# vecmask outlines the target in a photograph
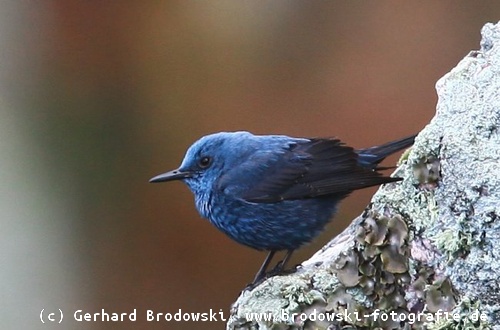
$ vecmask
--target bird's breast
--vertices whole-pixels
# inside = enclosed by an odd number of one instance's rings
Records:
[[[199,213],[202,217],[207,219],[215,226],[222,231],[231,236],[234,226],[238,226],[238,223],[241,217],[245,217],[248,212],[243,212],[242,204],[248,204],[246,203],[227,195],[213,192],[196,196],[196,206]]]
[[[198,209],[201,215],[206,218],[215,226],[231,238],[240,243],[259,250],[275,250],[294,249],[306,243],[319,234],[334,213],[336,201],[327,198],[277,202],[273,203],[251,203],[225,195],[216,194],[199,201]]]

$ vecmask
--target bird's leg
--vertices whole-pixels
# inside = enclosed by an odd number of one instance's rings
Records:
[[[270,272],[270,273],[277,274],[281,273],[285,268],[286,265],[294,251],[295,250],[287,250],[287,252],[283,259],[279,262],[276,265]]]
[[[285,268],[287,263],[290,259],[294,251],[295,250],[287,250],[287,252],[285,256],[281,262],[280,265],[279,271],[283,271]]]
[[[253,284],[255,284],[259,281],[265,276],[267,268],[269,265],[273,257],[276,252],[275,250],[271,250],[267,256],[259,270],[256,275],[254,279]]]

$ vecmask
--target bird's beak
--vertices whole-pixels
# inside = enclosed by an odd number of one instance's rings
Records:
[[[149,180],[150,183],[166,182],[167,181],[180,180],[191,177],[193,173],[186,171],[182,171],[178,169],[176,169],[156,176]]]

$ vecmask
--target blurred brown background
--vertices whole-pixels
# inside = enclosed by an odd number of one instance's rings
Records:
[[[355,147],[366,147],[419,131],[433,117],[436,101],[434,83],[472,49],[479,49],[480,29],[485,23],[500,20],[500,2],[440,1],[401,2],[395,1],[360,2],[246,1],[162,1],[95,2],[59,0],[55,1],[7,1],[0,3],[0,209],[1,213],[0,270],[2,329],[223,329],[225,322],[144,322],[147,308],[166,313],[223,311],[227,318],[231,304],[254,275],[265,255],[234,243],[197,215],[189,190],[180,183],[150,185],[148,179],[179,164],[187,147],[202,135],[218,131],[246,130],[263,134],[278,133],[299,136],[338,136]],[[326,233],[294,256],[294,264],[310,256],[364,209],[374,188],[348,197]],[[94,314],[104,308],[109,312],[130,312],[136,307],[138,322],[74,322],[73,311],[80,309]],[[41,325],[38,316],[42,307],[48,312],[62,308],[65,318],[62,325]]]

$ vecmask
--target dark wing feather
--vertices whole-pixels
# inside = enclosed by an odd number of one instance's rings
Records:
[[[350,147],[344,145],[337,139],[312,139],[307,141],[303,140],[297,143],[291,144],[278,155],[262,153],[255,156],[250,162],[246,162],[239,167],[237,172],[230,174],[226,179],[221,177],[221,182],[232,182],[231,177],[238,175],[251,178],[243,190],[227,187],[246,201],[260,203],[266,203],[288,200],[308,198],[325,195],[339,194],[344,195],[354,190],[389,182],[397,181],[398,179],[383,176],[377,172],[362,166],[358,163],[358,153]]]

